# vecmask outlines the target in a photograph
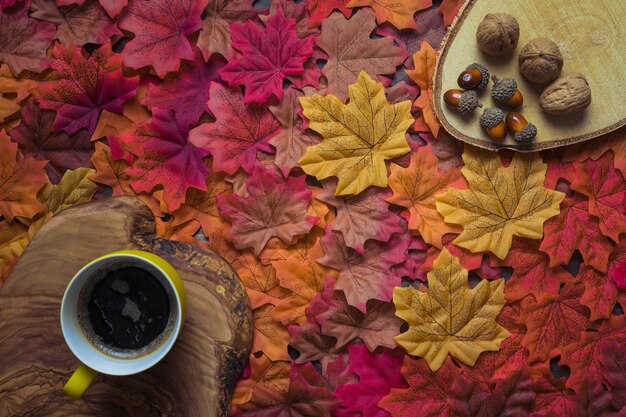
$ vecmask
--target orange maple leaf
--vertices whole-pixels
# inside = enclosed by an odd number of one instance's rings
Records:
[[[413,104],[421,110],[421,115],[415,120],[414,129],[417,131],[430,131],[437,138],[441,126],[434,113],[432,108],[433,96],[433,81],[436,65],[437,53],[427,41],[421,43],[420,50],[413,55],[414,66],[414,70],[407,70],[406,73],[420,88],[420,95]]]

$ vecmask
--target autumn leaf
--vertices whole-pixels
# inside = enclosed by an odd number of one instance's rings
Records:
[[[396,276],[403,278],[413,280],[418,279],[422,281],[426,281],[426,275],[424,265],[427,258],[427,246],[423,239],[420,236],[405,234],[402,236],[410,242],[404,254],[405,258],[403,262],[392,267],[391,272]]]
[[[539,250],[539,242],[520,238],[514,238],[513,243],[507,257],[503,260],[497,260],[495,265],[512,267],[513,271],[511,276],[505,286],[505,293],[506,299],[510,301],[522,299],[530,293],[536,296],[543,294],[557,294],[562,283],[572,276],[565,269],[560,266],[553,268],[549,267],[549,257],[544,253]]]
[[[81,130],[71,136],[62,131],[53,130],[53,122],[55,118],[55,111],[40,109],[34,100],[30,100],[21,110],[21,121],[19,125],[8,132],[9,136],[19,145],[24,155],[33,157],[38,160],[50,161],[44,169],[52,182],[57,183],[61,178],[66,170],[92,166],[90,158],[94,151],[94,147],[86,130]]]
[[[298,115],[299,103],[299,99],[302,95],[299,91],[293,88],[288,88],[285,92],[282,100],[277,106],[269,106],[269,109],[276,118],[281,123],[281,131],[269,141],[276,149],[275,163],[280,169],[284,176],[288,176],[292,168],[298,166],[298,161],[306,151],[307,147],[315,145],[320,142],[320,138],[304,128],[302,118]]]
[[[118,19],[118,24],[120,28],[131,32],[136,36],[126,44],[122,54],[124,65],[137,69],[150,65],[159,77],[163,78],[168,71],[175,71],[179,69],[181,59],[193,60],[194,56],[191,43],[187,37],[202,27],[202,23],[200,18],[208,0],[195,1],[191,0],[183,0],[172,3],[167,0],[132,0],[125,11]]]
[[[576,389],[582,385],[587,377],[599,382],[604,381],[605,370],[601,362],[602,357],[601,352],[602,346],[615,342],[620,343],[622,346],[626,340],[626,322],[623,315],[617,316],[613,315],[607,320],[603,320],[594,328],[582,332],[574,343],[569,344],[562,349],[559,365],[564,365],[569,367],[571,373],[567,380],[567,386],[571,388]]]
[[[122,114],[102,110],[95,129],[92,135],[92,140],[95,140],[106,137],[110,146],[120,145],[114,141],[116,136],[117,138],[120,134],[132,131],[136,125],[147,120],[152,116],[146,107],[139,102],[145,99],[146,87],[139,85],[137,91],[137,95],[124,103],[123,107]]]
[[[2,283],[7,277],[14,264],[21,255],[28,244],[45,223],[49,220],[52,215],[51,213],[46,213],[28,226],[23,225],[15,221],[10,223],[3,221],[0,222],[0,288]]]
[[[573,410],[576,394],[565,386],[565,378],[555,378],[547,367],[534,367],[530,369],[533,385],[533,389],[536,393],[535,410],[540,411],[545,415],[552,416],[567,416],[574,415]]]
[[[351,0],[347,5],[348,8],[367,6],[372,7],[376,13],[377,22],[381,24],[388,21],[391,24],[400,29],[411,28],[417,28],[413,15],[418,11],[432,7],[432,0]]]
[[[231,23],[231,30],[232,46],[238,50],[242,55],[235,59],[230,60],[228,64],[219,71],[222,78],[232,86],[241,85],[245,86],[244,104],[259,103],[265,103],[271,95],[275,95],[279,101],[282,100],[283,81],[286,76],[295,75],[304,73],[303,63],[311,56],[314,37],[308,37],[302,40],[297,37],[294,19],[285,18],[283,11],[279,8],[277,14],[268,18],[265,31],[261,31],[253,22],[249,21],[242,25]]]
[[[465,163],[462,172],[469,184],[469,189],[465,190],[451,189],[436,197],[437,210],[443,215],[446,222],[463,225],[463,232],[455,239],[454,243],[475,252],[489,250],[501,259],[505,258],[511,246],[513,235],[539,240],[543,235],[543,222],[559,213],[559,205],[565,194],[544,188],[543,183],[546,166],[536,154],[525,155],[515,154],[508,168],[503,166],[497,153],[466,146],[463,156]]]
[[[316,40],[316,44],[328,54],[328,60],[322,69],[322,73],[328,80],[327,90],[343,102],[348,98],[350,88],[349,86],[357,81],[357,75],[362,71],[372,75],[387,74],[394,74],[396,66],[401,65],[405,58],[401,50],[394,46],[391,38],[370,39],[370,35],[376,26],[373,14],[363,10],[355,14],[350,20],[346,20],[340,13],[333,13],[323,22],[321,34]]]
[[[424,357],[434,372],[443,365],[448,353],[471,367],[475,362],[482,351],[498,350],[502,341],[511,335],[506,329],[496,323],[495,319],[505,303],[503,294],[504,280],[482,281],[473,289],[469,288],[467,270],[462,269],[458,260],[444,248],[435,262],[433,271],[428,273],[428,292],[421,292],[412,287],[394,289],[393,301],[396,306],[396,315],[409,323],[409,330],[394,338],[410,354]]]
[[[622,343],[613,342],[615,343],[606,344],[600,347],[600,361],[605,371],[604,379],[612,392],[613,406],[618,409],[626,406],[626,362],[622,350]]]
[[[538,298],[536,302],[528,304],[524,309],[521,319],[527,328],[527,333],[521,343],[530,350],[529,361],[544,361],[557,355],[562,348],[579,340],[583,331],[590,326],[588,308],[580,304],[580,298],[583,291],[582,283],[569,281],[558,295],[544,294]]]
[[[621,171],[622,175],[626,176],[626,125],[594,140],[587,141],[573,146],[566,147],[564,152],[563,159],[566,163],[575,161],[582,162],[588,159],[597,160],[605,153],[610,150],[614,156],[614,162],[615,168]]]
[[[545,188],[557,189],[557,185],[563,187],[563,180],[570,184],[575,177],[575,164],[563,161],[564,148],[557,148],[542,152],[543,160],[547,166],[546,177],[544,182]],[[564,192],[566,190],[559,190]]]
[[[256,255],[260,254],[266,244],[271,237],[277,237],[287,244],[295,237],[307,233],[318,219],[307,215],[306,208],[311,196],[311,191],[305,187],[304,177],[283,179],[280,175],[257,165],[254,170],[252,175],[246,182],[249,195],[245,197],[236,194],[219,196],[218,201],[220,213],[234,225],[228,235],[238,249],[247,248],[253,248]]]
[[[212,55],[206,63],[199,49],[194,47],[194,60],[190,61],[184,60],[179,71],[168,73],[162,81],[149,86],[144,104],[150,108],[156,107],[174,111],[178,120],[189,125],[195,125],[204,112],[211,114],[207,103],[210,98],[209,90],[211,82],[221,80],[217,71],[225,65],[225,61],[217,55]]]
[[[251,371],[251,376],[247,379],[240,379],[237,384],[233,393],[232,401],[232,405],[237,405],[249,401],[256,387],[261,386],[273,391],[287,391],[290,383],[289,376],[291,368],[289,361],[272,361],[267,355],[263,354],[259,357],[251,355],[248,363],[249,363]]]
[[[16,77],[24,70],[39,72],[47,68],[48,62],[46,51],[51,44],[56,28],[53,24],[30,18],[28,14],[30,1],[21,1],[17,6],[0,12],[0,62],[6,63]]]
[[[257,151],[273,152],[273,148],[268,142],[271,137],[278,133],[280,124],[268,110],[267,106],[255,104],[246,107],[240,88],[231,89],[212,82],[209,94],[211,98],[208,103],[209,108],[217,118],[216,122],[203,124],[190,131],[190,142],[196,146],[210,151],[214,159],[213,166],[215,170],[225,172],[232,175],[241,167],[250,175],[255,163]]]
[[[577,277],[583,282],[585,289],[580,301],[581,303],[589,308],[591,312],[591,321],[595,320],[609,318],[617,302],[626,306],[626,294],[624,290],[619,289],[613,279],[610,278],[607,272],[600,272],[591,267],[585,266],[581,266]]]
[[[326,381],[315,369],[311,364],[301,365],[292,365],[290,376],[290,383],[287,391],[277,391],[262,387],[258,387],[257,392],[253,393],[252,399],[248,402],[239,406],[235,415],[242,417],[330,417],[332,409],[340,402],[326,387]]]
[[[386,101],[382,84],[377,83],[362,71],[356,83],[350,86],[350,101],[346,106],[332,95],[325,96],[317,95],[300,99],[304,114],[309,121],[309,127],[322,135],[324,139],[321,144],[308,148],[304,156],[300,159],[299,164],[307,174],[315,176],[320,180],[332,176],[338,177],[336,195],[358,194],[370,185],[387,187],[387,171],[385,160],[401,156],[410,151],[404,134],[412,121],[409,101],[391,105]]]
[[[272,361],[285,360],[290,360],[287,348],[290,339],[290,335],[286,328],[272,317],[272,311],[276,308],[270,304],[266,304],[254,309],[252,313],[253,317],[254,329],[253,344],[251,349],[251,353],[262,352],[268,356]]]
[[[342,402],[339,407],[342,412],[371,417],[385,417],[389,414],[378,406],[378,402],[394,388],[405,388],[407,385],[400,372],[405,354],[400,350],[383,350],[379,353],[370,353],[366,347],[361,345],[348,346],[350,370],[359,376],[359,381],[352,384],[342,385],[338,387],[335,394]]]
[[[88,0],[79,5],[61,6],[57,5],[54,1],[44,0],[31,0],[31,16],[41,20],[53,23],[57,26],[55,38],[60,40],[66,46],[77,45],[81,46],[85,44],[104,44],[113,36],[122,35],[114,21],[109,18],[104,10],[96,0]]]
[[[276,269],[271,265],[264,265],[252,254],[246,251],[233,263],[233,267],[237,272],[241,280],[245,287],[253,309],[268,304],[277,305],[280,300],[289,296],[291,291],[289,289],[281,287],[279,281],[276,276]]]
[[[444,20],[444,26],[450,26],[454,20],[461,8],[464,4],[464,0],[443,0],[439,7],[439,11],[443,14]]]
[[[177,209],[184,200],[187,189],[191,187],[206,191],[205,179],[209,174],[202,160],[209,152],[198,148],[187,142],[188,126],[175,118],[171,112],[156,108],[152,111],[153,115],[151,120],[136,125],[134,131],[129,133],[123,133],[119,138],[127,150],[138,157],[125,172],[132,177],[130,184],[136,192],[151,192],[158,184],[163,187],[166,204],[171,211]]]
[[[395,236],[387,243],[372,241],[366,242],[363,255],[347,247],[341,234],[332,231],[327,227],[325,236],[321,241],[325,256],[319,259],[319,263],[339,271],[339,277],[335,285],[335,290],[343,290],[348,304],[354,306],[365,314],[368,300],[373,299],[384,301],[390,301],[393,289],[400,281],[398,277],[390,276],[389,271],[391,267],[400,263],[404,260],[404,253],[409,244],[408,240]]]
[[[415,411],[419,410],[420,416],[431,417],[445,416],[449,415],[448,394],[453,383],[458,380],[461,375],[460,369],[454,365],[451,359],[446,360],[436,373],[432,371],[424,359],[415,359],[408,355],[405,355],[401,373],[410,388],[394,388],[377,404],[388,412],[394,417],[411,417],[415,415]]]
[[[37,193],[46,183],[46,179],[43,173],[43,168],[47,162],[43,161],[38,161],[30,157],[24,157],[18,150],[18,146],[10,140],[4,131],[0,129],[0,215],[5,217],[10,223],[15,216],[20,216],[30,218],[46,208],[36,198]]]
[[[297,36],[302,39],[310,35],[320,33],[317,29],[309,27],[309,14],[305,2],[299,2],[297,3],[290,0],[271,0],[269,8],[269,15],[262,15],[258,17],[266,27],[269,18],[277,14],[279,9],[282,9],[285,17],[295,19],[296,31]],[[305,67],[305,73],[306,71],[306,65]]]
[[[335,10],[339,10],[348,19],[352,13],[351,9],[346,8],[346,4],[349,0],[307,0],[306,3],[307,8],[310,14],[310,19],[308,25],[310,27],[317,27],[327,20],[328,16]]]
[[[74,170],[67,170],[61,179],[58,184],[47,183],[39,192],[37,197],[47,208],[47,212],[55,214],[60,212],[72,206],[90,201],[97,189],[97,185],[88,178],[94,174],[95,170],[86,168],[78,168]]]
[[[398,335],[400,327],[404,322],[395,316],[395,308],[392,303],[375,300],[370,300],[367,304],[366,314],[347,303],[346,298],[342,291],[333,291],[335,280],[327,279],[324,285],[324,291],[320,295],[322,300],[327,306],[327,311],[316,316],[316,320],[320,323],[325,335],[335,337],[337,341],[337,348],[345,346],[357,338],[361,340],[370,352],[374,352],[377,347],[381,346],[393,349],[396,345],[392,338]]]
[[[3,94],[0,94],[0,123],[4,121],[4,119],[14,114],[20,110],[20,103],[26,99],[31,94],[30,90],[36,87],[39,83],[37,80],[28,78],[24,76],[17,78],[13,76],[7,64],[0,64],[0,90]]]
[[[413,58],[413,70],[407,70],[406,73],[420,88],[420,95],[413,105],[420,109],[421,115],[415,122],[414,127],[415,131],[430,131],[436,139],[439,134],[441,126],[434,113],[432,108],[433,98],[433,81],[435,70],[437,57],[437,53],[428,42],[423,41],[418,52],[414,53]]]
[[[454,186],[461,186],[462,182],[459,169],[453,168],[442,174],[437,168],[437,159],[431,152],[431,147],[427,146],[411,154],[411,162],[409,168],[403,168],[395,164],[391,164],[391,175],[389,179],[389,185],[393,192],[393,196],[387,198],[387,202],[408,208],[410,216],[408,226],[409,230],[413,230],[420,234],[426,242],[441,248],[443,235],[447,233],[459,233],[462,229],[445,223],[442,215],[438,213],[435,204],[435,195],[443,192]]]
[[[165,222],[161,218],[157,217],[155,218],[156,230],[155,234],[166,239],[180,241],[195,244],[199,243],[194,236],[200,228],[200,226],[198,222],[194,220],[179,224],[174,224],[170,221]]]
[[[428,133],[421,133],[420,137],[426,140],[431,145],[433,153],[434,153],[438,160],[438,167],[440,171],[445,172],[456,167],[461,167],[464,165],[462,157],[462,150],[460,144],[461,142],[457,140],[446,132],[444,131],[435,139]]]
[[[601,233],[617,242],[620,234],[626,232],[626,183],[621,173],[613,168],[611,154],[606,153],[596,161],[590,159],[583,163],[576,165],[576,176],[570,187],[589,198],[589,213],[598,217]]]
[[[122,104],[134,95],[137,87],[138,77],[126,78],[122,73],[120,56],[112,52],[110,42],[95,51],[86,59],[79,47],[66,48],[59,44],[55,45],[53,53],[52,67],[62,78],[58,81],[52,81],[42,84],[43,96],[39,102],[41,108],[56,110],[57,114],[54,124],[54,129],[61,129],[71,135],[86,127],[90,134],[94,131],[101,111],[105,110],[122,114]]]
[[[128,0],[99,0],[100,5],[104,8],[107,13],[111,18],[115,18],[128,4]],[[58,0],[56,4],[61,4]]]
[[[539,249],[549,255],[551,267],[568,264],[574,251],[578,250],[582,255],[584,262],[601,272],[607,272],[608,259],[613,247],[606,237],[601,234],[598,218],[590,215],[588,209],[589,204],[588,200],[579,194],[566,198],[561,204],[560,212],[558,216],[545,222],[545,236]]]
[[[322,182],[325,191],[316,198],[336,208],[336,217],[331,226],[332,230],[341,232],[347,245],[358,252],[363,254],[365,242],[370,239],[387,242],[394,233],[401,233],[405,230],[402,218],[389,210],[389,206],[385,200],[392,195],[389,191],[371,187],[358,195],[335,196],[337,183],[333,177]]]

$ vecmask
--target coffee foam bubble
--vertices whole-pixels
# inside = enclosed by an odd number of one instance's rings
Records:
[[[158,349],[168,340],[175,328],[178,318],[177,298],[171,284],[161,271],[150,265],[135,259],[118,259],[112,258],[109,263],[103,264],[92,273],[83,286],[79,294],[77,306],[78,315],[77,319],[83,336],[87,341],[99,351],[111,357],[118,359],[135,359],[149,355]],[[105,343],[94,331],[89,318],[88,304],[95,286],[109,273],[126,267],[138,267],[148,272],[161,283],[167,294],[170,305],[170,314],[165,329],[152,341],[144,347],[137,349],[120,349]]]

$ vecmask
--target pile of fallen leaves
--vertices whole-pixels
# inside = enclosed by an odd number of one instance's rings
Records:
[[[233,396],[233,413],[243,416],[593,416],[626,415],[626,328],[622,306],[626,298],[626,181],[626,129],[581,145],[535,154],[492,153],[455,142],[440,127],[430,107],[436,50],[462,1],[448,0],[433,8],[430,0],[276,0],[255,5],[247,0],[0,0],[0,282],[5,279],[29,240],[52,215],[74,204],[113,195],[135,195],[156,214],[159,235],[207,246],[233,264],[248,291],[256,328],[250,360]]]

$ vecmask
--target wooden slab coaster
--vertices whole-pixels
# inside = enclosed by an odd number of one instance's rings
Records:
[[[252,321],[248,298],[236,272],[221,257],[201,247],[186,243],[171,241],[154,236],[155,222],[149,208],[133,197],[115,197],[70,208],[51,219],[32,240],[0,291],[0,416],[169,416],[204,417],[227,416],[233,388],[248,357],[252,339]],[[65,288],[75,273],[91,260],[112,251],[122,249],[138,249],[152,252],[166,259],[178,271],[184,282],[188,301],[188,316],[176,343],[166,357],[154,367],[137,375],[122,377],[99,375],[81,400],[72,400],[63,393],[62,387],[79,363],[63,339],[59,318],[61,301]]]
[[[434,112],[447,132],[458,139],[480,147],[494,150],[505,148],[525,152],[547,149],[579,142],[603,135],[626,125],[626,102],[622,89],[626,82],[626,26],[623,21],[626,14],[626,1],[616,0],[590,0],[582,1],[560,0],[534,0],[514,1],[492,0],[467,0],[457,19],[451,28],[441,48],[435,72],[433,98]],[[466,67],[475,62],[484,65],[499,78],[511,77],[515,79],[524,97],[524,104],[519,111],[538,128],[536,142],[530,146],[517,144],[509,134],[504,141],[493,141],[479,127],[479,120],[482,110],[477,108],[471,116],[463,116],[443,103],[443,95],[448,89],[458,88],[457,77]],[[578,72],[585,76],[591,88],[592,98],[591,104],[585,111],[565,116],[551,116],[542,111],[539,105],[539,96],[545,86],[532,83],[525,79],[519,71],[518,58],[519,52],[528,41],[537,37],[551,38],[559,47],[564,59],[563,74]],[[479,50],[476,40],[476,29],[487,13],[509,13],[519,21],[520,37],[517,49],[509,56],[497,58],[488,56]],[[494,103],[489,94],[493,85],[492,81],[485,92],[479,94],[479,99],[485,107],[495,107]]]

